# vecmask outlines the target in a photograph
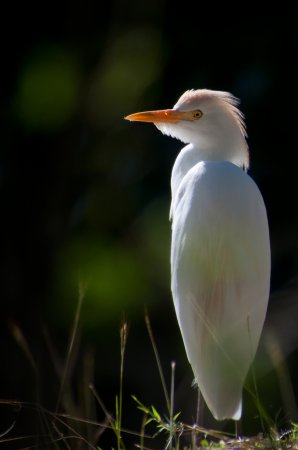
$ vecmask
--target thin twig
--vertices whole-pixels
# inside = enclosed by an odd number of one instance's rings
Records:
[[[174,394],[175,374],[175,362],[172,362],[171,367],[171,379],[170,402],[170,436],[171,446],[173,441],[174,432],[173,428],[174,428],[173,418],[174,414]]]
[[[67,356],[65,366],[63,373],[59,390],[56,406],[56,411],[57,413],[61,403],[62,395],[68,374],[69,368],[75,340],[77,333],[82,305],[85,294],[85,289],[80,282],[79,289],[79,295],[77,307],[75,316],[69,344]]]
[[[167,390],[164,376],[160,360],[158,353],[157,348],[153,334],[152,330],[148,313],[145,310],[145,321],[149,335],[151,341],[155,356],[158,368],[161,381],[169,413],[171,409],[171,405],[169,397]]]

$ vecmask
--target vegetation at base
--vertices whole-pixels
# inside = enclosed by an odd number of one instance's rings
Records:
[[[202,450],[206,449],[247,450],[298,450],[298,424],[291,422],[287,431],[278,431],[272,420],[268,420],[263,405],[258,404],[259,415],[263,410],[266,415],[260,419],[260,427],[264,430],[254,437],[239,437],[233,434],[202,427],[197,424],[190,425],[181,421],[181,412],[175,410],[174,403],[175,381],[175,363],[171,363],[171,376],[169,393],[148,314],[145,314],[145,321],[155,357],[165,400],[167,414],[159,412],[157,407],[152,404],[148,406],[135,395],[131,395],[135,408],[142,413],[141,428],[125,429],[127,403],[123,401],[124,367],[129,328],[127,322],[123,321],[120,328],[120,356],[119,389],[115,397],[115,409],[114,414],[109,411],[92,382],[93,356],[86,352],[86,359],[79,381],[81,389],[79,395],[72,390],[70,380],[75,363],[78,343],[78,333],[81,310],[86,290],[81,286],[79,290],[79,300],[72,327],[64,367],[61,374],[55,411],[51,411],[43,406],[41,401],[29,402],[7,399],[0,400],[0,406],[14,412],[16,417],[8,427],[0,433],[0,448],[18,449],[23,448],[30,449],[41,448],[45,450],[77,450],[125,450],[133,446],[142,450],[162,449],[167,450]],[[38,380],[38,365],[22,331],[14,324],[12,334],[34,370]],[[18,435],[18,419],[21,414],[25,415],[29,421],[38,423],[36,434]],[[49,346],[52,351],[53,363],[58,362],[53,347]],[[98,408],[104,415],[104,420],[98,421]]]

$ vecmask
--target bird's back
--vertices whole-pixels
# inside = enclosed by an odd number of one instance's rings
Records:
[[[210,410],[216,418],[239,418],[241,411],[242,386],[249,367],[255,355],[266,313],[270,280],[270,255],[269,236],[266,212],[261,194],[252,179],[236,165],[223,161],[204,161],[196,164],[184,177],[179,186],[172,204],[173,227],[171,260],[172,280],[172,291],[177,315],[188,357],[194,371],[196,380]]]

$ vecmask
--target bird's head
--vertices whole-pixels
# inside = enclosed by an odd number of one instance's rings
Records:
[[[176,138],[186,143],[191,143],[201,152],[204,159],[212,159],[229,160],[240,166],[248,168],[248,152],[246,140],[246,132],[242,113],[237,107],[239,103],[238,99],[226,92],[202,89],[200,90],[188,90],[182,95],[172,109],[140,112],[130,115],[124,118],[131,121],[152,122],[162,133]]]

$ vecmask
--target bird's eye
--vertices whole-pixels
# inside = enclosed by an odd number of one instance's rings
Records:
[[[203,115],[202,111],[200,110],[195,110],[192,115],[193,119],[193,120],[197,120],[201,118]]]

